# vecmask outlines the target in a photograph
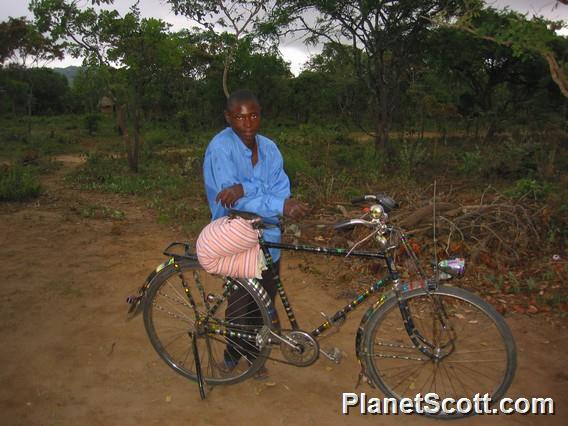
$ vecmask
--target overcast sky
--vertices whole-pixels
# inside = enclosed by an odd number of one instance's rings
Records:
[[[568,21],[568,6],[557,4],[556,0],[487,0],[486,3],[496,8],[502,8],[506,6],[514,10],[531,15],[541,15],[549,19]],[[143,16],[158,18],[170,23],[175,31],[192,25],[186,18],[174,15],[170,10],[169,6],[164,4],[164,0],[140,0],[140,7]],[[280,50],[285,60],[290,62],[293,73],[298,74],[303,64],[311,54],[317,53],[320,49],[307,47],[299,40],[283,40],[280,45]],[[0,0],[0,21],[4,21],[9,17],[30,16],[27,6],[28,0]],[[135,0],[114,0],[114,7],[122,14],[126,13]],[[50,66],[80,65],[80,60],[75,60],[67,57],[63,62],[51,62]],[[90,4],[89,0],[79,0],[85,4]],[[568,31],[564,29],[565,35]]]

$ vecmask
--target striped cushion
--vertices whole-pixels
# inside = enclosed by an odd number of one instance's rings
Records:
[[[199,262],[204,269],[209,273],[229,276],[239,278],[261,278],[262,270],[267,268],[258,241],[258,230],[253,229],[249,221],[242,218],[231,218],[224,216],[212,222],[202,230],[197,240],[196,249]]]

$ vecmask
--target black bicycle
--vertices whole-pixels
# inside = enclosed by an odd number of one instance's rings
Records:
[[[254,227],[259,229],[259,242],[270,269],[273,265],[269,247],[335,256],[346,256],[385,261],[388,274],[372,283],[365,291],[313,330],[301,330],[279,276],[276,285],[291,328],[282,328],[272,302],[258,280],[213,276],[203,272],[189,243],[173,242],[164,252],[168,259],[151,273],[137,295],[129,297],[130,312],[143,311],[144,323],[151,343],[162,359],[179,374],[198,382],[201,396],[205,398],[205,386],[238,383],[254,375],[268,359],[302,367],[312,365],[321,354],[333,361],[340,362],[340,350],[323,351],[317,339],[328,330],[339,327],[353,310],[375,293],[379,297],[363,316],[356,335],[356,353],[361,365],[360,380],[364,379],[373,387],[377,387],[388,397],[400,398],[435,392],[440,398],[451,397],[456,399],[488,393],[493,401],[499,400],[510,386],[516,369],[516,347],[510,330],[500,313],[479,297],[459,287],[442,285],[442,281],[463,275],[465,263],[463,259],[453,258],[434,263],[432,276],[427,276],[404,232],[388,222],[389,212],[397,206],[392,198],[379,195],[368,195],[352,201],[372,203],[365,216],[337,225],[337,229],[361,226],[371,229],[365,240],[373,239],[378,247],[376,251],[311,246],[265,242],[261,230],[268,226],[258,216],[240,212],[233,213],[251,220]],[[403,281],[394,260],[400,246],[415,266],[419,279],[410,283]],[[450,415],[438,413],[447,418],[461,417],[459,413]]]

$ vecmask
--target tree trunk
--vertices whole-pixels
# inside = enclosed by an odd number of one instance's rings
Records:
[[[31,141],[32,123],[32,110],[33,92],[33,88],[30,80],[29,85],[29,90],[27,100],[27,141],[29,142]]]
[[[126,119],[127,105],[121,105],[117,107],[117,125],[119,132],[122,136],[124,141],[126,150],[128,163],[129,165],[132,163],[131,152],[131,142],[126,123]]]
[[[133,142],[131,145],[132,153],[131,157],[131,161],[129,164],[130,168],[133,172],[138,173],[139,157],[139,152],[142,141],[141,132],[141,127],[142,113],[141,109],[137,107],[134,114],[134,135]]]
[[[480,119],[478,114],[475,119],[475,139],[478,140],[479,138],[479,131]]]
[[[491,117],[489,121],[489,125],[485,136],[485,140],[488,141],[494,137],[497,131],[497,117]]]
[[[226,98],[229,98],[230,94],[229,90],[228,89],[228,82],[227,84],[228,76],[228,72],[230,64],[231,59],[228,55],[225,59],[224,64],[223,77],[222,82],[224,94],[225,94]]]
[[[425,120],[425,115],[424,106],[422,103],[421,107],[420,122],[421,120],[420,131],[420,135],[419,139],[422,140],[424,139]]]

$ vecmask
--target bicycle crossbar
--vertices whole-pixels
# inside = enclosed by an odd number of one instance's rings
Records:
[[[349,252],[349,249],[343,248],[330,248],[313,246],[289,244],[264,241],[265,247],[272,248],[276,248],[286,250],[310,252],[339,256],[345,256],[348,254],[353,257],[362,257],[369,258],[386,259],[385,254],[376,252],[362,251],[355,251]]]

